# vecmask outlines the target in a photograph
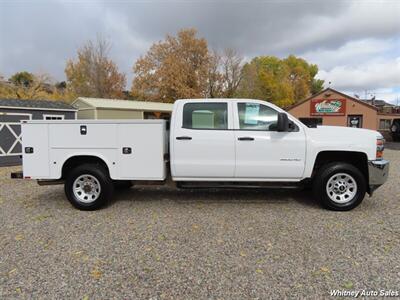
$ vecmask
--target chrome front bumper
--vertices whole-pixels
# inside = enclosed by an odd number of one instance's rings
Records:
[[[385,160],[376,160],[372,161],[368,161],[369,184],[369,194],[372,194],[374,190],[375,190],[387,181],[388,176],[389,172],[389,161]]]

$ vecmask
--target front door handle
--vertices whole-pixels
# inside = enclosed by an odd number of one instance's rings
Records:
[[[254,138],[252,137],[239,137],[238,140],[241,141],[254,141]]]
[[[177,140],[192,140],[192,137],[186,136],[179,136],[181,137],[176,137]]]

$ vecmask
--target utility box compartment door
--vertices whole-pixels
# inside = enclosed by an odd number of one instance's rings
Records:
[[[29,177],[33,179],[45,179],[49,177],[49,154],[48,131],[48,124],[28,124],[22,123],[22,141],[23,163],[23,171],[24,177]]]
[[[73,124],[61,123],[51,124],[49,131],[50,147],[67,149],[72,148],[81,148],[86,149],[90,148],[95,149],[108,149],[117,147],[117,141],[115,133],[117,124],[94,124],[90,123],[86,124],[85,122]]]
[[[118,150],[118,171],[120,179],[143,180],[164,180],[166,176],[166,171],[164,159],[164,154],[166,153],[165,144],[165,122],[153,124],[118,124],[117,132],[119,149]]]

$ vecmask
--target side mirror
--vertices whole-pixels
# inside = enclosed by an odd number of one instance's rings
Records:
[[[279,112],[281,113],[278,113],[277,127],[277,131],[280,132],[285,132],[289,131],[289,120],[287,114],[285,113]]]

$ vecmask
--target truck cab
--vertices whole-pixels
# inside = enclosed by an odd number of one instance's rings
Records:
[[[306,149],[306,135],[302,123],[288,115],[288,131],[279,131],[278,124],[278,117],[280,113],[287,115],[284,111],[274,105],[261,101],[247,99],[233,100],[217,100],[211,99],[207,101],[201,100],[179,100],[175,102],[171,122],[170,144],[171,158],[171,174],[175,181],[200,180],[220,181],[224,180],[237,181],[298,181],[302,179],[305,167]]]

